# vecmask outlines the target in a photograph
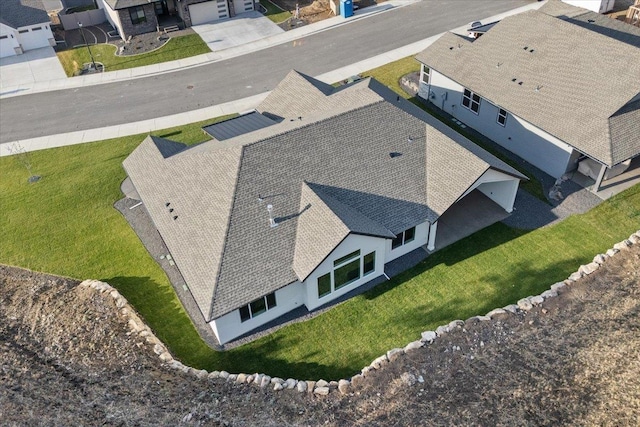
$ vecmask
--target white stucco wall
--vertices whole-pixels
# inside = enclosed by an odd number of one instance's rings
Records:
[[[415,238],[413,241],[392,250],[392,240],[386,240],[386,252],[385,263],[389,262],[418,248],[428,243],[429,233],[429,222],[425,222],[416,226],[416,231]]]
[[[310,311],[333,300],[381,275],[384,271],[386,239],[362,235],[350,234],[312,273],[304,282],[306,305]],[[374,251],[376,252],[375,263],[375,270],[371,273],[321,298],[318,298],[317,281],[319,277],[332,271],[334,267],[332,262],[359,249],[361,252],[361,258]],[[362,272],[362,260],[361,262],[361,274]]]
[[[15,48],[19,46],[16,30],[4,24],[0,23],[0,37],[7,37],[5,38],[0,38],[0,58],[5,57],[11,56],[15,56],[16,54]]]
[[[275,292],[276,303],[276,307],[244,322],[241,322],[239,310],[235,310],[210,322],[209,324],[221,344],[228,342],[292,310],[304,304],[305,291],[301,282],[295,282]]]
[[[508,212],[512,213],[519,183],[519,179],[505,173],[493,169],[489,169],[465,192],[461,198],[465,196],[476,188]]]
[[[122,25],[118,13],[112,9],[107,5],[104,4],[104,0],[97,0],[97,4],[99,9],[103,9],[105,11],[105,15],[111,26],[117,30],[122,39],[122,29],[121,31]]]
[[[434,70],[431,70],[431,83],[428,87],[424,84],[420,85],[420,96],[431,101],[435,105],[457,118],[462,122],[478,131],[504,147],[518,155],[554,177],[559,177],[568,171],[573,170],[577,167],[575,160],[578,154],[571,146],[517,116],[508,113],[505,126],[501,126],[497,121],[499,107],[483,98],[480,103],[478,114],[473,112],[462,106],[462,96],[464,87]]]

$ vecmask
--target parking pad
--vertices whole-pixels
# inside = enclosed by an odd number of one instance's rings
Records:
[[[283,30],[267,18],[257,11],[253,11],[240,14],[233,18],[216,21],[206,24],[196,25],[191,28],[199,35],[212,51],[218,51],[242,45],[275,35],[283,33]]]

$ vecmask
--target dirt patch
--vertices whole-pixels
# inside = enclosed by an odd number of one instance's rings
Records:
[[[321,398],[292,391],[275,392],[252,385],[229,384],[223,380],[198,379],[166,367],[138,335],[130,333],[112,298],[106,298],[92,289],[77,286],[77,281],[0,266],[0,389],[0,419],[4,425],[365,425],[635,425],[640,416],[640,244],[616,255],[594,273],[561,290],[559,295],[526,313],[500,315],[492,321],[467,321],[462,328],[438,338],[433,344],[411,352],[367,375],[347,396],[335,392]]]
[[[293,16],[290,20],[280,25],[284,30],[316,22],[335,16],[331,9],[330,0],[270,0],[275,4],[284,10],[291,12]],[[380,3],[385,0],[354,0],[354,10],[360,9]],[[337,0],[337,5],[336,9],[339,13],[339,0]],[[298,16],[295,15],[298,9]]]

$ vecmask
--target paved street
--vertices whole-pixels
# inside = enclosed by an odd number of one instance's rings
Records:
[[[0,142],[5,142],[132,122],[199,109],[262,93],[271,89],[293,68],[311,75],[318,75],[426,38],[458,26],[531,3],[533,0],[424,0],[418,3],[383,13],[288,43],[220,62],[122,82],[7,98],[0,101]]]

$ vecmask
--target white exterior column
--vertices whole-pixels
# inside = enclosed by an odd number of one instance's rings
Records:
[[[435,249],[436,232],[437,228],[437,221],[430,225],[429,232],[429,238],[427,248],[430,251],[434,251]]]
[[[601,165],[600,170],[598,176],[594,185],[593,190],[594,192],[598,192],[602,183],[605,174],[607,169],[606,165],[602,164]]]

